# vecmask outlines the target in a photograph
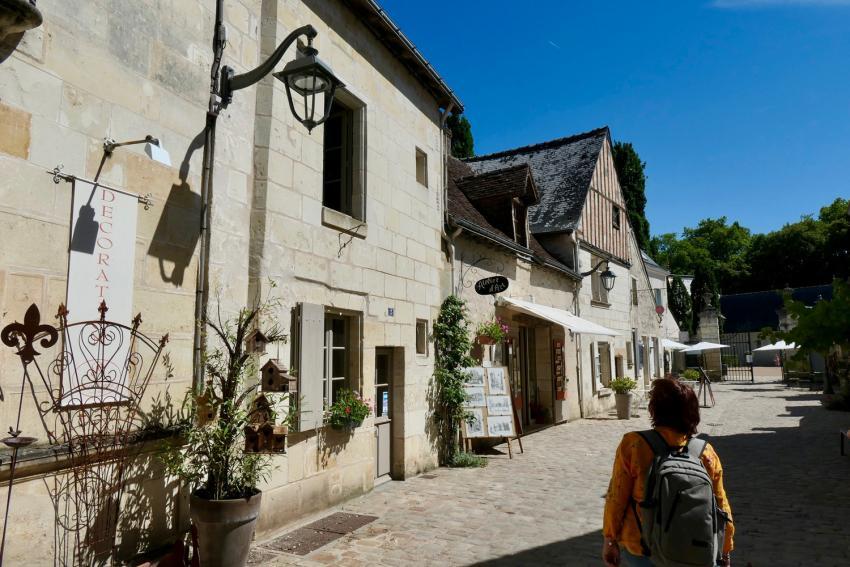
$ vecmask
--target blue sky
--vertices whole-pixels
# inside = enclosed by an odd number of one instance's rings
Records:
[[[847,171],[850,158],[850,0],[541,1],[443,1],[379,0],[381,4],[465,103],[479,154],[542,141],[609,125],[615,140],[631,141],[647,164],[647,213],[653,233],[677,232],[703,218],[726,216],[758,232],[773,230],[850,193]]]

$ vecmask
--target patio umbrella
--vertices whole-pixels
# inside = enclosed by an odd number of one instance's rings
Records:
[[[677,350],[687,349],[688,345],[664,338],[661,342],[663,347],[668,349]]]
[[[727,348],[731,348],[727,345],[703,341],[687,347],[683,352],[690,353],[695,353],[718,349]]]
[[[778,350],[782,351],[787,350],[794,350],[798,348],[794,342],[788,344],[783,339],[775,343],[766,345],[760,347],[753,350],[755,351],[767,351]]]

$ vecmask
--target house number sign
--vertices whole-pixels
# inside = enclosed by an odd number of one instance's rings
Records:
[[[491,295],[503,292],[508,288],[509,283],[507,278],[503,276],[494,276],[478,280],[475,284],[475,291],[480,295]]]

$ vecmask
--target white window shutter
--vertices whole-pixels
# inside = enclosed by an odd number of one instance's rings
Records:
[[[307,431],[321,426],[323,410],[323,353],[325,318],[325,306],[305,303],[300,303],[300,324],[298,390],[300,398],[299,415],[299,431]]]

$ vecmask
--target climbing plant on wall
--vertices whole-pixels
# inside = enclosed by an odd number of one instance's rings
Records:
[[[435,347],[434,396],[434,417],[437,429],[441,464],[451,464],[458,447],[458,438],[460,426],[465,416],[463,405],[465,400],[463,369],[475,364],[470,355],[471,343],[469,333],[465,302],[451,294],[443,303],[433,331]]]

